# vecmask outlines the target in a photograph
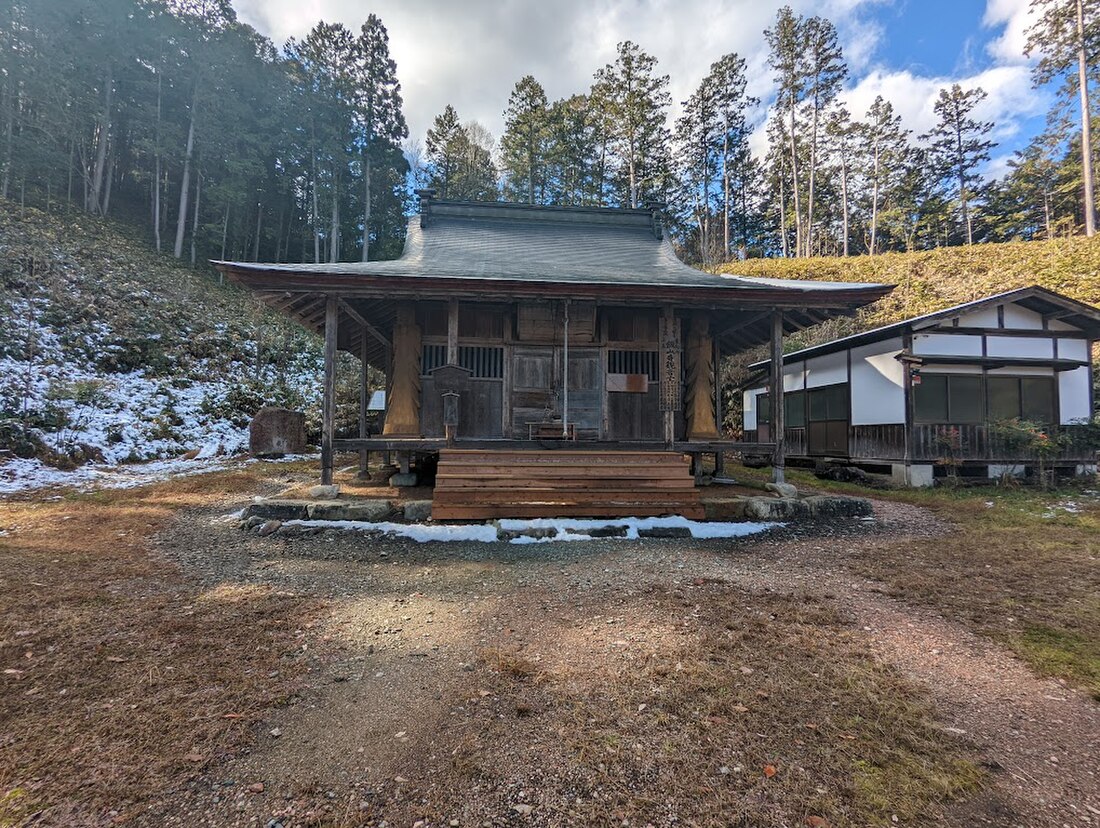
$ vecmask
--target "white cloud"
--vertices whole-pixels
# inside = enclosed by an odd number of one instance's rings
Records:
[[[1026,66],[995,66],[970,76],[956,77],[931,77],[916,75],[909,71],[872,70],[844,95],[845,102],[855,118],[861,118],[878,95],[891,102],[905,127],[919,135],[931,129],[936,124],[934,105],[941,90],[957,83],[965,89],[980,87],[989,95],[975,110],[974,117],[994,122],[994,139],[1000,141],[1012,138],[1019,130],[1019,120],[1045,111],[1046,103],[1031,87],[1029,71]]]
[[[1024,64],[1029,61],[1024,54],[1027,38],[1026,33],[1032,19],[1029,0],[988,0],[982,23],[987,28],[1003,27],[1002,33],[987,44],[987,52],[997,63]]]
[[[552,99],[588,90],[595,70],[614,60],[617,42],[631,39],[658,58],[660,70],[670,75],[674,118],[680,102],[688,97],[713,62],[732,50],[748,61],[750,93],[767,97],[771,88],[763,30],[771,25],[783,0],[567,0],[538,3],[519,0],[469,0],[458,3],[400,0],[376,0],[369,7],[387,25],[402,87],[411,136],[422,139],[434,116],[450,102],[464,119],[480,120],[499,138],[503,123],[502,114],[513,84],[526,73],[536,76]],[[290,36],[303,37],[319,19],[359,28],[368,11],[359,0],[233,0],[240,18],[280,44]],[[836,23],[851,66],[855,72],[869,64],[882,34],[860,11],[884,0],[794,0],[790,3],[799,13],[824,15]]]
[[[764,32],[785,0],[552,0],[543,3],[524,0],[375,0],[366,8],[360,0],[233,0],[240,17],[280,44],[289,36],[303,37],[318,20],[339,21],[356,30],[370,10],[380,15],[387,27],[402,86],[411,138],[421,140],[436,115],[450,102],[464,119],[481,121],[498,139],[503,126],[502,113],[513,84],[526,73],[536,76],[552,99],[588,90],[595,70],[614,59],[617,42],[632,39],[658,58],[660,71],[669,74],[674,117],[714,60],[733,50],[747,60],[749,92],[763,100],[759,118],[764,120],[773,92]],[[956,76],[930,76],[913,67],[886,65],[882,58],[883,32],[871,11],[894,0],[791,0],[796,13],[822,15],[836,23],[851,75],[845,98],[854,117],[861,117],[878,93],[890,101],[916,136],[934,125],[933,105],[941,87],[954,83],[985,88],[989,95],[977,114],[996,123],[996,139],[1011,140],[1023,120],[1045,110],[1047,101],[1030,87],[1028,63],[1022,54],[1030,0],[987,0],[981,25],[990,35],[981,69],[961,68]],[[762,125],[753,137],[754,150],[762,153],[766,140]]]

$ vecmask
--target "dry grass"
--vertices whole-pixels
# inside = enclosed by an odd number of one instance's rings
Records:
[[[484,659],[495,671],[499,703],[481,719],[481,728],[455,752],[454,769],[470,783],[493,789],[506,787],[511,769],[526,766],[532,779],[509,781],[531,792],[537,824],[773,826],[813,824],[816,817],[833,826],[863,826],[930,818],[944,801],[976,787],[982,776],[957,742],[934,724],[926,697],[894,671],[874,660],[829,605],[810,598],[746,593],[721,582],[690,590],[652,591],[644,604],[679,628],[678,645],[653,650],[642,663],[572,657],[556,666],[538,667],[518,653],[492,651]],[[539,791],[553,791],[560,798],[540,797]]]
[[[858,572],[885,584],[892,595],[936,608],[947,616],[1008,645],[1041,673],[1070,679],[1100,698],[1100,501],[1087,483],[1051,491],[992,487],[922,490],[878,490],[872,496],[922,505],[957,529],[936,539],[887,540],[871,545],[849,564]],[[792,473],[794,483],[867,496],[867,491],[851,485],[822,482],[803,472]]]
[[[184,479],[135,490],[0,504],[0,573],[0,663],[3,669],[0,709],[0,825],[17,824],[36,815],[36,824],[99,824],[106,816],[124,819],[145,801],[239,750],[250,741],[250,727],[263,710],[292,694],[299,671],[297,626],[311,610],[309,603],[258,589],[218,588],[202,593],[150,548],[149,539],[181,509],[213,505],[228,496],[256,491],[260,470]]]

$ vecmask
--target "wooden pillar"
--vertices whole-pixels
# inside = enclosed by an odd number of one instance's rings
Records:
[[[403,301],[398,304],[392,340],[393,348],[392,372],[384,433],[387,436],[419,436],[421,431],[419,418],[420,402],[421,334],[415,319],[414,307],[411,302]]]
[[[368,332],[364,326],[361,330],[360,357],[361,365],[359,411],[359,423],[358,434],[361,439],[365,439],[369,436],[368,431],[368,410],[371,393],[369,380],[368,345]],[[369,473],[369,460],[370,452],[364,448],[359,450],[359,478],[366,478]]]
[[[723,435],[723,409],[721,363],[721,348],[719,339],[714,337],[714,385],[715,417],[719,440]],[[714,453],[714,477],[725,477],[725,453],[719,450]]]
[[[336,360],[338,325],[338,299],[330,294],[326,301],[324,337],[324,372],[322,426],[322,468],[321,481],[323,485],[331,485],[333,480],[333,452],[336,382]]]
[[[448,304],[447,352],[446,364],[451,365],[458,365],[459,360],[458,353],[459,304],[457,299],[451,299]]]
[[[687,347],[687,387],[685,413],[687,440],[706,440],[718,438],[714,401],[715,374],[713,342],[710,333],[708,316],[703,313],[692,314],[689,325]]]
[[[777,483],[785,483],[785,458],[783,380],[783,311],[775,311],[772,316],[771,348],[770,363],[771,377],[770,390],[771,428],[775,445],[773,456],[773,481]]]

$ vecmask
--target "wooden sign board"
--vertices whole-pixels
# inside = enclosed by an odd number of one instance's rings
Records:
[[[660,379],[660,411],[677,411],[681,409],[681,361],[682,355],[681,336],[679,320],[660,317],[660,342],[661,346],[659,371]]]
[[[606,377],[606,391],[611,392],[638,393],[647,393],[649,385],[649,379],[647,374],[608,373]]]

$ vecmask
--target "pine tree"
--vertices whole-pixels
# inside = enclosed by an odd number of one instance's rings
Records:
[[[668,169],[668,133],[665,114],[671,102],[667,88],[669,84],[668,75],[656,75],[657,60],[631,41],[624,41],[617,45],[617,60],[596,72],[592,95],[606,110],[611,147],[618,165],[621,202],[635,209],[652,195],[659,198],[666,192]]]
[[[834,25],[826,19],[814,16],[808,19],[804,25],[806,44],[805,76],[806,98],[810,111],[810,128],[805,239],[804,255],[814,255],[815,189],[819,160],[819,125],[824,112],[835,99],[847,74],[847,69]]]
[[[846,257],[850,255],[850,205],[853,165],[858,137],[857,127],[852,123],[850,114],[846,108],[838,107],[828,114],[825,127],[826,149],[834,164],[835,174],[839,177],[841,208],[841,255]]]
[[[362,231],[362,261],[369,261],[372,217],[372,165],[381,157],[392,156],[393,151],[409,133],[403,114],[399,82],[396,75],[396,64],[390,56],[388,33],[381,20],[371,13],[363,25],[355,46],[352,80],[362,143],[361,164],[363,172],[364,216]]]
[[[802,217],[799,168],[798,124],[797,120],[798,110],[806,92],[806,75],[805,44],[807,39],[804,18],[795,15],[788,5],[779,10],[774,26],[764,33],[770,49],[768,64],[775,72],[777,118],[787,121],[784,128],[773,133],[786,141],[787,162],[782,165],[772,164],[776,172],[789,174],[789,179],[781,202],[785,204],[788,189],[792,200],[795,231],[795,257],[800,256],[804,246],[804,231]],[[789,252],[784,245],[784,256]]]
[[[492,160],[492,138],[484,127],[475,123],[462,125],[453,106],[447,105],[442,113],[436,117],[427,134],[426,151],[430,186],[437,190],[441,198],[474,201],[495,200],[499,194],[496,179],[496,170]]]
[[[1031,9],[1038,16],[1028,31],[1028,38],[1025,51],[1028,56],[1038,54],[1040,58],[1033,71],[1033,80],[1036,87],[1046,85],[1060,76],[1063,80],[1060,94],[1064,102],[1078,97],[1080,112],[1080,141],[1085,230],[1087,236],[1095,235],[1096,228],[1094,171],[1089,92],[1089,74],[1100,48],[1100,10],[1096,3],[1087,3],[1083,0],[1031,0]]]
[[[501,140],[501,154],[502,170],[505,175],[505,195],[511,201],[525,201],[531,204],[545,202],[547,156],[550,127],[550,114],[545,92],[535,78],[529,75],[517,82],[511,94],[504,114],[505,130]]]
[[[977,167],[989,158],[989,150],[996,144],[987,138],[993,127],[993,123],[975,120],[971,115],[973,109],[988,96],[979,86],[965,91],[959,84],[954,84],[948,89],[942,89],[933,109],[940,120],[924,138],[930,145],[929,159],[943,180],[953,180],[960,208],[967,244],[973,244],[973,228],[971,204],[976,194]]]
[[[868,184],[870,188],[868,251],[872,256],[879,251],[879,224],[884,198],[888,197],[896,185],[908,152],[908,130],[902,129],[900,116],[895,115],[892,105],[881,96],[877,96],[867,113],[865,122],[859,125],[859,135]]]

